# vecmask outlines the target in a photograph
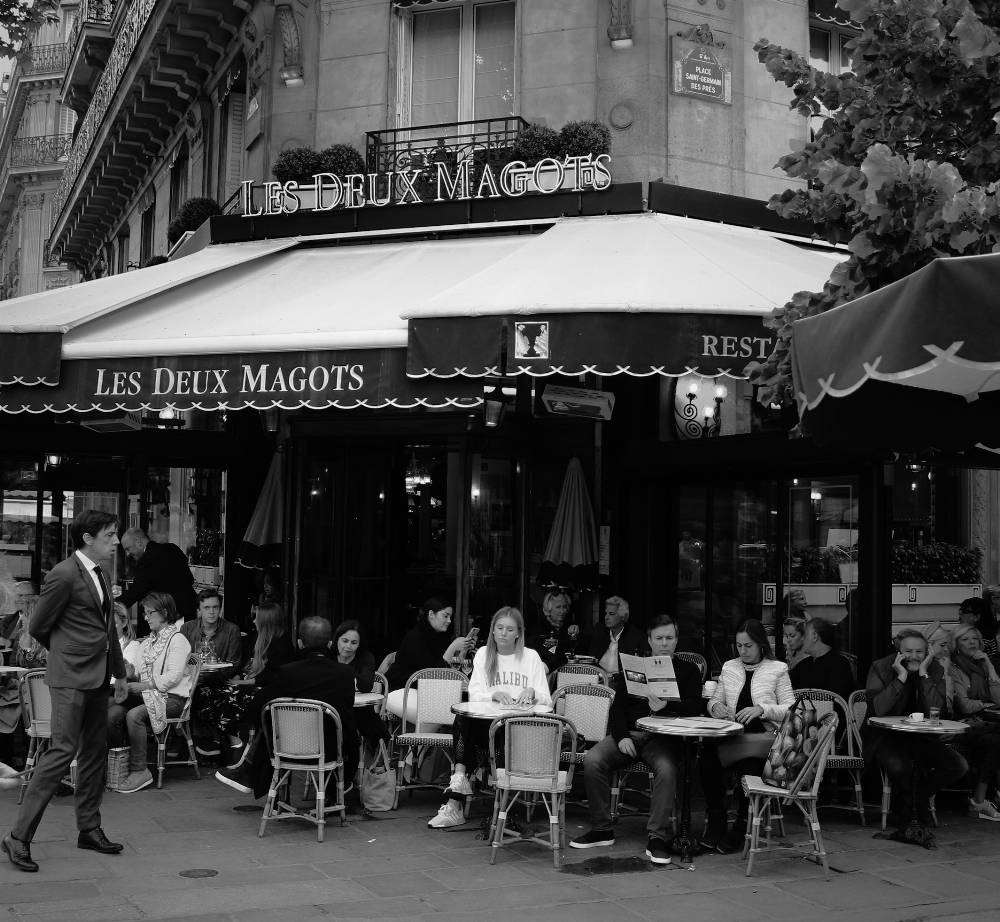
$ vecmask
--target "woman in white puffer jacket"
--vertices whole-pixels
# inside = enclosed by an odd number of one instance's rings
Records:
[[[736,787],[737,816],[732,829],[727,833],[725,802],[725,769],[732,768],[739,774],[759,774],[783,717],[795,700],[787,665],[776,660],[761,622],[750,618],[741,624],[736,635],[737,658],[727,661],[723,666],[718,684],[707,708],[712,717],[737,721],[745,727],[741,736],[704,746],[700,762],[702,788],[705,794],[707,823],[702,843],[708,849],[726,852],[742,848],[746,830],[748,804],[740,783]]]

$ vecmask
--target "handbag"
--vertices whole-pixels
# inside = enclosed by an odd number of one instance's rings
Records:
[[[378,749],[373,755],[371,762],[362,767],[360,784],[362,804],[366,810],[373,812],[384,812],[392,809],[395,798],[395,790],[396,780],[395,773],[391,768],[390,756],[384,740],[380,740]]]
[[[761,776],[764,781],[774,786],[788,789],[793,786],[809,756],[816,747],[819,730],[819,719],[815,705],[810,699],[804,697],[798,699],[787,711],[769,752]]]
[[[125,747],[108,748],[107,759],[106,788],[110,791],[119,791],[129,774],[130,748]]]

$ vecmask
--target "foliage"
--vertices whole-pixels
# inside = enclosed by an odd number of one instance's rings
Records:
[[[205,197],[195,197],[186,200],[179,208],[175,216],[168,225],[167,236],[168,244],[172,247],[186,231],[196,231],[209,217],[222,214],[222,209],[214,199]]]
[[[978,583],[982,581],[981,569],[983,554],[979,548],[965,548],[944,542],[933,542],[920,545],[898,544],[892,548],[891,570],[893,583]]]
[[[797,550],[793,559],[791,578],[793,582],[810,583],[841,583],[839,565],[857,561],[857,546],[849,548],[838,546],[822,547],[808,546]]]
[[[608,154],[610,150],[610,131],[608,127],[599,121],[588,120],[567,123],[558,134],[562,157]]]
[[[789,348],[792,322],[822,312],[903,277],[937,257],[1000,252],[1000,4],[985,0],[838,0],[863,30],[847,45],[854,71],[838,75],[817,71],[799,54],[762,40],[753,47],[774,79],[792,89],[791,108],[818,125],[812,141],[780,159],[778,167],[802,184],[773,197],[769,206],[784,217],[811,220],[828,240],[847,240],[851,257],[836,267],[821,292],[799,292],[765,322],[776,334],[776,347],[765,361],[747,367],[763,402],[787,405],[793,401]]]
[[[545,158],[553,157],[561,159],[562,151],[560,133],[546,126],[538,124],[530,124],[518,134],[511,147],[511,152],[513,159],[522,161],[530,167]]]
[[[320,153],[308,147],[288,148],[281,152],[276,159],[272,167],[272,173],[279,182],[297,181],[301,185],[311,185],[315,174],[323,171],[323,161]]]
[[[350,174],[364,174],[366,170],[365,161],[357,149],[350,145],[344,144],[334,144],[320,152],[321,172],[327,172],[342,178]]]
[[[25,41],[29,39],[43,22],[58,22],[58,0],[0,0],[0,57],[14,57],[20,49]]]
[[[193,565],[208,566],[218,566],[219,557],[222,545],[222,539],[219,531],[207,528],[197,529],[195,545],[188,549],[190,561]]]

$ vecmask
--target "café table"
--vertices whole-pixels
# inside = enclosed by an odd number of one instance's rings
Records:
[[[214,663],[203,662],[200,668],[200,672],[203,674],[209,674],[227,669],[232,668],[233,664],[229,662],[212,662]]]
[[[385,699],[385,695],[375,692],[355,692],[354,703],[355,708],[365,707],[378,705]]]
[[[662,717],[651,716],[640,718],[636,723],[636,728],[655,734],[679,738],[682,743],[682,756],[679,782],[681,806],[680,828],[672,849],[680,856],[682,863],[690,864],[694,855],[700,852],[696,839],[691,835],[691,820],[692,742],[699,748],[705,739],[720,739],[743,734],[744,726],[736,722],[709,717]]]
[[[926,719],[915,721],[907,716],[868,717],[870,725],[894,732],[914,734],[927,738],[951,736],[964,732],[969,728],[965,723],[944,719]],[[919,822],[917,798],[920,770],[915,760],[914,770],[911,774],[910,821],[905,827],[887,836],[896,840],[922,845],[927,844],[927,833]]]
[[[493,720],[501,717],[518,716],[523,716],[527,714],[546,714],[552,711],[552,706],[538,704],[525,707],[505,706],[493,701],[466,701],[453,704],[451,710],[453,714],[467,716],[472,718]]]
[[[0,668],[0,676],[6,675],[13,676],[18,676],[30,670],[28,668],[14,665],[2,665]]]

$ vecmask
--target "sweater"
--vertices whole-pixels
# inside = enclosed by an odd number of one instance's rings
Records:
[[[787,664],[771,659],[763,659],[754,670],[751,686],[751,701],[763,710],[762,721],[769,730],[777,730],[788,709],[795,701]],[[708,705],[708,713],[716,717],[716,705],[722,705],[727,709],[729,718],[734,719],[737,702],[745,682],[746,666],[739,657],[724,663],[717,687]]]
[[[808,656],[789,670],[793,689],[815,688],[834,692],[846,701],[854,690],[855,684],[849,663],[835,650],[831,650],[818,657]]]
[[[537,705],[551,705],[551,696],[544,666],[538,652],[529,648],[524,648],[520,656],[513,654],[497,656],[497,674],[487,678],[485,668],[487,647],[481,647],[475,654],[468,690],[469,701],[491,701],[495,692],[505,692],[515,700],[527,687],[534,688],[534,700]]]

